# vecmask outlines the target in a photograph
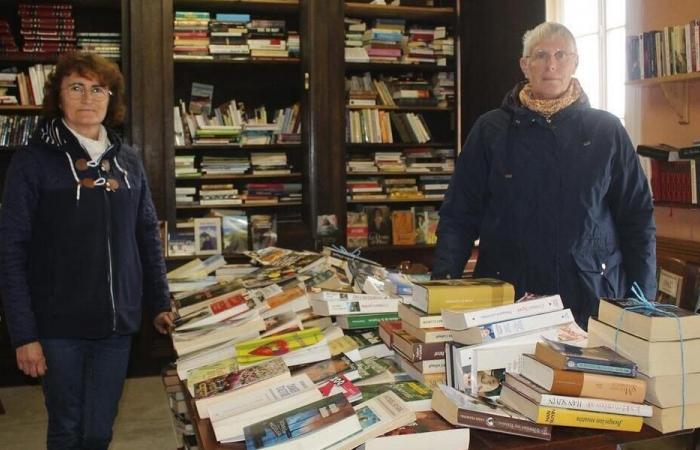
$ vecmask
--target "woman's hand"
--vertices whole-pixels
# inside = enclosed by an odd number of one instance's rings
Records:
[[[16,358],[19,369],[26,375],[36,378],[45,375],[47,368],[46,361],[43,354],[43,350],[40,343],[35,341],[16,348]]]
[[[158,314],[153,321],[154,327],[162,334],[168,334],[174,327],[174,322],[173,324],[174,317],[172,312],[165,311]]]

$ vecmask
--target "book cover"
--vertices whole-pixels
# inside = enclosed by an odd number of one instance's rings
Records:
[[[333,376],[318,384],[318,389],[325,398],[337,394],[343,394],[347,400],[352,403],[363,399],[363,395],[357,387],[345,375],[342,374]]]
[[[222,215],[222,222],[223,246],[223,254],[230,255],[239,254],[249,250],[248,237],[248,216],[244,213],[238,214]]]
[[[304,330],[245,342],[235,345],[236,353],[239,364],[249,364],[261,361],[278,356],[285,355],[289,353],[318,343],[325,339],[320,329],[312,328]]]
[[[250,216],[250,231],[253,251],[275,246],[277,242],[277,222],[275,214],[257,214]]]
[[[348,426],[344,435],[335,435],[336,441],[353,432],[361,431],[361,427],[354,410],[342,394],[338,394],[259,422],[244,428],[244,434],[247,449],[258,449],[272,447],[310,436],[325,428],[349,418],[355,418],[354,422]]]
[[[366,442],[363,450],[391,450],[424,449],[433,448],[438,441],[440,450],[464,450],[469,449],[470,429],[461,427],[455,427],[433,411],[416,412],[416,420],[409,424],[395,429],[379,437]]]
[[[636,377],[637,364],[622,356],[607,346],[589,347],[580,347],[549,340],[537,343],[535,353],[537,359],[556,369],[578,371],[632,377]]]
[[[396,210],[398,211],[392,211],[391,222],[392,220],[392,240],[394,245],[413,245],[416,243],[415,236],[415,230],[414,217],[412,212],[408,210],[402,211]]]
[[[280,358],[275,358],[256,365],[249,366],[241,369],[200,382],[194,385],[194,398],[198,400],[229,392],[238,390],[261,381],[275,377],[289,372],[286,363]]]
[[[433,390],[432,408],[450,423],[455,425],[529,437],[546,440],[551,440],[552,429],[550,425],[536,424],[526,417],[513,410],[507,408],[495,401],[484,397],[477,398],[466,395],[448,386],[442,385]]]
[[[442,309],[474,309],[490,307],[513,303],[515,291],[513,285],[504,281],[488,278],[478,279],[437,280],[415,283],[412,302],[417,308],[430,314],[439,314]]]
[[[345,355],[341,355],[330,359],[318,362],[302,368],[294,372],[295,375],[304,374],[308,376],[315,385],[337,375],[342,374],[352,380],[359,378],[356,364]]]
[[[214,87],[215,86],[207,84],[194,82],[192,85],[189,106],[189,112],[192,114],[201,114],[208,116],[212,110],[212,103]]]
[[[394,392],[401,400],[409,404],[413,411],[427,411],[431,410],[430,404],[432,396],[432,391],[428,386],[416,381],[406,381],[394,383],[385,383],[361,386],[360,389],[363,401],[366,401],[388,391]]]
[[[391,244],[392,234],[391,213],[388,206],[374,206],[370,207],[366,207],[365,212],[367,215],[369,224],[368,235],[368,242],[370,246],[374,246],[387,245]]]
[[[348,248],[357,248],[366,247],[368,244],[368,234],[369,232],[367,214],[364,212],[357,212],[347,211],[347,225],[346,227],[347,243]]]

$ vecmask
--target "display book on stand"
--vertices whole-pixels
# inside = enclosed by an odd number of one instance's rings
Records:
[[[640,430],[643,420],[656,427],[653,407],[640,402],[656,391],[635,377],[637,362],[631,362],[607,349],[582,349],[586,335],[574,323],[558,296],[540,297],[514,302],[512,286],[494,279],[413,282],[401,274],[387,272],[383,267],[343,251],[327,249],[321,254],[272,248],[248,253],[255,263],[243,274],[218,276],[219,283],[195,292],[176,293],[174,303],[179,316],[172,341],[178,355],[176,372],[187,386],[198,416],[219,442],[245,441],[249,448],[295,442],[317,448],[352,448],[364,442],[367,448],[389,448],[390,443],[402,441],[402,448],[422,448],[419,444],[440,435],[453,448],[464,448],[470,427],[551,440],[552,424],[612,430]],[[413,437],[383,436],[394,428],[416,422]],[[562,378],[576,381],[563,393],[552,381]],[[634,386],[635,397],[615,397],[622,386]],[[573,369],[560,361],[573,349],[572,361],[582,363]],[[476,377],[467,376],[464,363],[476,365]],[[501,367],[494,367],[494,351],[503,357]],[[506,398],[499,401],[492,398],[498,388]],[[603,379],[609,389],[594,389]],[[291,429],[297,418],[306,426]],[[577,345],[560,349],[564,342]]]

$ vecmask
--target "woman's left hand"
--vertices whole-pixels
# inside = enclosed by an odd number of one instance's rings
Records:
[[[153,321],[154,327],[162,334],[168,334],[174,327],[174,322],[173,324],[174,317],[172,312],[165,311],[158,314]]]

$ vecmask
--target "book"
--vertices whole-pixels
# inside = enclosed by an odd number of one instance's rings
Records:
[[[644,418],[644,423],[662,433],[669,433],[685,429],[700,428],[700,403],[686,404],[684,413],[683,415],[682,406],[666,408],[662,408],[652,405],[653,412],[652,417]],[[682,417],[684,417],[684,423],[682,423]]]
[[[400,211],[392,211],[391,221],[392,223],[392,241],[393,245],[413,245],[416,243],[415,234],[414,215],[410,210]]]
[[[504,338],[511,337],[537,330],[573,322],[575,321],[571,309],[567,309],[499,322],[491,324],[477,326],[461,330],[452,331],[453,341],[467,345],[480,344],[493,341]]]
[[[213,302],[205,305],[201,308],[188,313],[184,315],[178,315],[174,322],[176,331],[183,331],[201,327],[217,323],[238,315],[250,309],[248,300],[243,290],[229,293],[224,298],[220,298]]]
[[[312,294],[309,303],[315,314],[322,316],[367,314],[390,313],[396,313],[399,305],[399,299],[387,297],[379,298],[372,298],[352,300],[349,298],[346,300],[317,300]],[[361,295],[363,294],[348,294],[348,297]]]
[[[684,339],[695,339],[700,338],[700,314],[695,313],[675,307],[664,307],[663,311],[673,314],[677,317],[671,317],[662,313],[647,309],[629,311],[625,310],[640,303],[632,299],[609,299],[605,298],[600,300],[598,320],[609,325],[648,341],[680,341],[680,332]]]
[[[672,341],[650,342],[623,331],[618,331],[614,328],[590,317],[588,326],[589,340],[589,345],[605,345],[611,347],[617,345],[617,351],[622,355],[637,363],[639,372],[651,377],[666,375],[678,375],[682,373],[693,373],[700,372],[700,358],[695,358],[690,355],[700,354],[700,339],[687,339],[682,342]],[[684,355],[684,369],[681,363],[681,355]]]
[[[484,397],[477,398],[469,396],[451,387],[442,385],[433,391],[432,408],[446,420],[454,425],[528,437],[546,440],[551,440],[552,429],[550,425],[536,424],[526,417],[513,410],[505,408],[503,405]]]
[[[416,283],[413,290],[412,305],[429,314],[439,314],[442,309],[475,309],[498,306],[505,304],[512,304],[514,300],[514,287],[509,283],[489,278],[476,279],[436,280]]]
[[[339,393],[345,396],[348,401],[352,403],[362,400],[363,396],[358,387],[353,384],[344,374],[338,374],[340,375],[335,375],[322,382],[317,384],[318,389],[325,398]]]
[[[238,361],[240,365],[250,364],[290,353],[319,343],[325,340],[320,328],[311,328],[303,330],[240,343],[235,346]]]
[[[556,369],[615,375],[635,378],[637,370],[636,363],[620,355],[609,347],[603,346],[594,347],[590,346],[585,348],[548,340],[536,344],[535,357],[540,361]]]
[[[186,378],[187,387],[191,395],[194,395],[194,386],[199,383],[208,379],[228,374],[237,370],[238,370],[238,365],[236,360],[233,356],[219,361],[201,366],[187,371],[187,380]]]
[[[643,418],[638,416],[623,415],[543,406],[536,404],[505,384],[502,388],[499,401],[511,408],[518,411],[538,424],[544,424],[574,427],[638,432],[642,428]]]
[[[340,355],[329,359],[317,362],[310,365],[299,368],[294,371],[294,375],[303,374],[309,377],[314,384],[321,383],[334,376],[341,374],[351,380],[355,380],[361,377],[356,364],[345,355]]]
[[[390,320],[395,320],[398,318],[398,314],[393,312],[387,313],[374,313],[370,314],[342,315],[336,317],[336,324],[344,329],[354,329],[375,328],[379,326],[380,322]]]
[[[346,227],[347,243],[348,248],[357,248],[366,247],[368,244],[368,225],[367,214],[364,212],[357,212],[347,211],[347,225]]]
[[[458,310],[444,309],[441,316],[447,329],[460,330],[490,324],[556,311],[563,309],[563,304],[560,295],[554,295],[552,296],[545,296],[522,299],[510,305],[474,310]]]
[[[422,341],[403,330],[396,330],[393,334],[392,346],[410,361],[414,362],[418,361],[445,358],[445,346],[443,342],[438,342],[426,343]]]
[[[214,87],[215,86],[207,84],[194,82],[191,89],[190,101],[188,107],[190,114],[200,114],[209,115],[212,110],[212,103]]]
[[[358,417],[351,405],[341,393],[292,410],[257,423],[244,428],[244,433],[246,448],[250,450],[263,448],[290,449],[315,448],[324,448],[362,430]]]
[[[279,414],[282,411],[298,407],[321,400],[323,397],[314,384],[305,375],[301,375],[242,394],[234,399],[212,405],[208,409],[211,422],[217,441],[240,441],[244,439],[243,428]]]
[[[444,323],[443,316],[439,314],[434,314],[430,315],[420,310],[405,303],[400,303],[399,305],[398,312],[399,318],[405,323],[415,328],[437,328],[444,327]]]
[[[640,403],[645,399],[646,385],[641,379],[575,371],[569,371],[552,368],[532,355],[524,354],[522,362],[521,375],[553,394],[578,397],[586,397]]]
[[[504,385],[505,384],[515,391],[539,405],[549,407],[617,414],[626,415],[631,415],[648,417],[653,413],[650,405],[630,402],[601,399],[587,397],[567,396],[553,394],[524,377],[517,374],[506,373]]]
[[[403,330],[420,341],[426,343],[440,343],[453,341],[453,331],[442,328],[417,328],[405,323],[402,326]]]
[[[427,386],[416,381],[404,381],[395,383],[384,383],[361,386],[359,389],[361,393],[363,401],[366,401],[384,393],[390,391],[397,395],[402,401],[406,403],[411,410],[415,412],[422,411],[431,411],[432,390]]]
[[[288,367],[281,358],[275,358],[261,363],[236,370],[228,374],[215,377],[201,382],[194,385],[194,398],[198,413],[201,418],[208,418],[208,408],[213,404],[226,401],[235,396],[245,392],[263,387],[281,380],[290,378],[290,373]]]
[[[410,424],[398,428],[377,438],[368,441],[359,450],[423,450],[434,447],[438,441],[440,450],[467,450],[469,446],[470,433],[469,428],[455,427],[433,411],[425,412],[416,412],[416,420]]]
[[[403,401],[392,392],[385,392],[369,400],[366,400],[354,407],[362,428],[360,432],[354,434],[333,445],[326,448],[326,450],[351,450],[355,448],[359,445],[390,430],[406,425],[414,421],[416,417],[413,411],[411,411]]]
[[[684,403],[689,404],[700,403],[700,373],[687,373],[683,375],[668,375],[649,377],[640,372],[638,377],[645,381],[647,386],[647,392],[645,398],[647,402],[661,408],[668,408],[680,406]]]
[[[391,245],[392,234],[391,213],[388,206],[372,206],[365,208],[365,212],[368,218],[368,244],[371,246]]]

